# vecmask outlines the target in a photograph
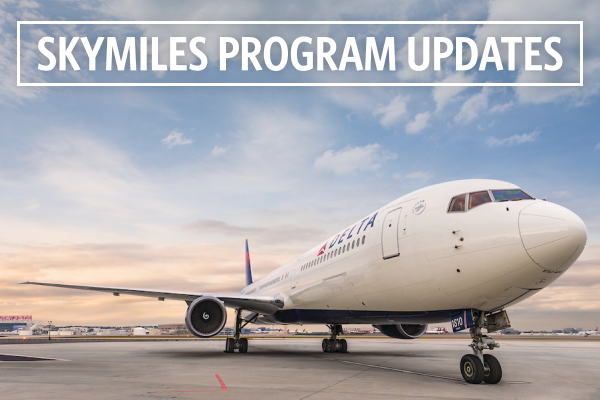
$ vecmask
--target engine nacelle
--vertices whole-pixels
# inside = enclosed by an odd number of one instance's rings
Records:
[[[225,325],[227,320],[227,315],[226,308],[220,300],[214,297],[208,296],[200,297],[195,300],[189,305],[186,313],[185,322],[188,329],[195,336],[204,338],[213,336],[219,333]]]
[[[410,324],[396,324],[394,325],[373,325],[378,329],[385,335],[393,338],[402,339],[415,339],[420,337],[426,332],[428,325]]]

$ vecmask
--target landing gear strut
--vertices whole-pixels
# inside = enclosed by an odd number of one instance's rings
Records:
[[[483,354],[484,349],[492,350],[500,346],[492,338],[482,334],[481,329],[487,326],[487,322],[484,311],[474,311],[473,312],[474,327],[470,328],[470,333],[473,340],[469,346],[473,349],[473,355],[469,354],[463,356],[460,363],[461,373],[466,382],[474,384],[478,384],[483,381],[490,384],[496,384],[502,379],[502,370],[499,361],[493,356],[489,354]]]
[[[323,339],[322,344],[322,348],[323,352],[327,352],[332,353],[336,352],[347,353],[347,341],[344,339],[337,339],[337,336],[343,334],[342,325],[336,324],[328,325],[331,335],[329,339]]]
[[[250,321],[243,323],[243,319],[241,317],[241,309],[236,309],[236,320],[235,324],[234,337],[226,339],[226,346],[225,353],[233,353],[237,349],[241,353],[247,353],[248,349],[248,338],[240,338],[241,331]]]

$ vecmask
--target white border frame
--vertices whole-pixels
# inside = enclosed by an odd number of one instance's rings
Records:
[[[470,87],[485,87],[489,86],[502,87],[565,87],[583,86],[583,21],[17,21],[17,86],[28,86],[41,87],[56,86],[61,87],[84,86],[90,87],[99,86],[136,86],[140,87],[163,86],[169,86],[244,87],[382,87],[435,87],[439,86]],[[396,83],[385,82],[379,83],[340,82],[336,83],[309,82],[305,83],[260,83],[207,82],[183,83],[134,83],[128,82],[114,83],[24,83],[20,81],[20,31],[21,25],[43,25],[286,25],[426,25],[580,25],[580,79],[578,83],[499,83],[495,82],[479,83],[455,83],[441,82],[419,83],[400,82]]]

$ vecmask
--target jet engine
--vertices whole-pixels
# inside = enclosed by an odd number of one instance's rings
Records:
[[[209,296],[204,296],[196,299],[189,305],[186,313],[185,322],[188,329],[195,336],[204,338],[213,336],[219,333],[225,325],[227,318],[227,314],[226,309],[222,302],[217,298]]]
[[[402,339],[415,339],[420,337],[426,332],[428,324],[423,325],[413,324],[397,324],[393,325],[372,325],[381,331],[385,335],[393,338]]]

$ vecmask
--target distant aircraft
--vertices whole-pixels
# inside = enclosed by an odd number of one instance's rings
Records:
[[[280,324],[327,324],[332,335],[321,343],[324,352],[347,352],[347,340],[336,337],[343,332],[341,324],[371,324],[387,336],[400,339],[415,339],[427,332],[427,324],[451,322],[454,330],[470,329],[473,353],[463,356],[460,365],[463,378],[470,383],[498,383],[503,375],[498,359],[482,350],[498,348],[494,339],[482,333],[482,328],[495,332],[510,326],[505,308],[537,293],[560,277],[579,257],[587,241],[586,227],[579,217],[564,207],[536,198],[511,183],[493,180],[476,179],[450,182],[431,186],[402,196],[358,221],[272,272],[254,282],[246,240],[246,287],[238,294],[173,291],[36,282],[23,283],[142,296],[186,301],[188,305],[185,321],[190,332],[199,337],[212,337],[225,327],[227,316],[225,306],[237,309],[234,336],[226,340],[226,352],[248,352],[248,339],[240,337],[241,329],[249,323]]]
[[[380,332],[376,329],[363,329],[356,328],[346,331],[345,329],[344,334],[370,334]]]
[[[428,329],[426,332],[428,334],[449,334],[448,330],[444,327],[437,327],[429,331]]]
[[[598,332],[598,328],[597,326],[595,330],[585,331],[581,331],[577,333],[577,335],[588,336],[595,336],[600,334],[599,330]]]

